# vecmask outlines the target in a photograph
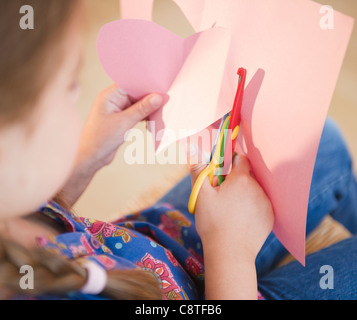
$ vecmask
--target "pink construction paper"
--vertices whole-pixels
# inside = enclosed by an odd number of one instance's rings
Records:
[[[156,152],[160,152],[177,140],[201,131],[228,112],[229,107],[217,108],[227,55],[230,43],[230,34],[226,29],[216,28],[195,34],[185,40],[153,22],[139,20],[118,20],[105,25],[100,31],[97,45],[98,53],[104,69],[113,80],[131,96],[135,99],[139,99],[153,92],[169,95],[169,100],[162,109],[150,116],[149,120],[155,122],[155,128],[150,128],[156,132],[162,131],[156,146]],[[161,130],[165,128],[170,128],[170,132]]]
[[[199,30],[201,29],[202,17],[204,10],[206,2],[206,0],[174,0],[174,1],[181,9],[195,30]]]
[[[275,218],[274,232],[286,248],[304,265],[305,259],[306,217],[311,179],[321,134],[338,76],[353,27],[353,19],[336,11],[334,12],[334,30],[325,30],[320,27],[320,21],[323,16],[320,12],[321,5],[311,1],[279,0],[262,1],[258,0],[219,0],[207,1],[203,12],[197,14],[193,21],[201,20],[201,27],[196,30],[208,28],[214,23],[232,31],[232,42],[227,63],[225,83],[226,89],[232,87],[236,80],[229,70],[235,70],[241,65],[249,71],[248,84],[244,99],[242,114],[242,129],[239,139],[239,151],[246,153],[251,162],[254,173],[270,198],[274,208]],[[222,97],[232,99],[234,93],[227,90]],[[259,95],[256,94],[255,86],[260,86]]]
[[[306,217],[311,179],[321,134],[338,76],[353,27],[353,19],[338,12],[334,11],[334,30],[322,29],[319,24],[323,16],[320,12],[321,5],[309,0],[215,0],[205,1],[203,9],[198,10],[195,1],[177,0],[176,2],[186,14],[188,19],[197,31],[208,29],[213,25],[229,29],[232,34],[230,46],[225,66],[216,108],[216,118],[213,122],[219,118],[221,113],[231,108],[237,84],[236,72],[240,66],[248,69],[247,85],[243,102],[241,130],[237,150],[247,155],[251,163],[254,174],[268,195],[272,203],[275,215],[274,232],[285,247],[304,265],[305,258]],[[184,124],[173,118],[166,124],[166,128],[177,127]],[[190,110],[197,120],[198,114],[211,108],[197,105],[200,110]],[[197,89],[202,85],[198,82],[193,84]],[[158,122],[158,128],[164,128],[163,123]]]

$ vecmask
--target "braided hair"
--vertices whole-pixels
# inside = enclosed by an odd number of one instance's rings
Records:
[[[2,289],[11,296],[25,296],[36,297],[46,295],[53,295],[57,297],[66,297],[68,293],[79,292],[87,282],[88,272],[86,268],[81,263],[53,253],[41,248],[37,248],[32,250],[27,249],[12,240],[0,236],[0,298]],[[158,281],[153,273],[138,268],[130,270],[112,270],[107,272],[107,280],[106,285],[101,295],[108,298],[118,300],[158,300],[162,299],[162,292]],[[20,285],[20,280],[23,275],[19,272],[22,266],[31,266],[34,271],[34,286],[32,290],[23,290]],[[57,196],[55,200],[60,205],[65,206],[65,202],[61,198]]]

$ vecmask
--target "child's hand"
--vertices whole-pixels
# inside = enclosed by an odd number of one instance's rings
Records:
[[[233,161],[232,170],[223,183],[218,187],[212,187],[207,179],[204,181],[197,200],[195,217],[197,230],[202,240],[205,264],[205,291],[206,299],[257,299],[257,280],[255,262],[257,255],[273,227],[273,213],[271,204],[265,193],[251,174],[248,159],[242,156],[236,156]],[[199,165],[190,165],[192,181],[193,184],[205,166]],[[191,148],[191,162],[193,148]]]
[[[61,191],[61,197],[70,207],[74,204],[85,190],[95,174],[98,170],[112,162],[118,149],[123,143],[126,132],[132,128],[139,122],[144,119],[164,105],[164,100],[162,96],[158,94],[152,94],[135,103],[131,102],[129,96],[121,90],[115,84],[100,93],[97,97],[87,119],[83,129],[76,164],[72,176]]]
[[[211,247],[221,251],[227,249],[238,254],[245,254],[254,259],[271,231],[273,226],[273,213],[271,203],[266,195],[255,179],[251,175],[249,162],[247,158],[242,156],[236,156],[234,160],[231,173],[227,176],[225,181],[218,187],[212,187],[207,178],[205,181],[199,194],[196,207],[196,222],[197,230],[202,240],[204,248]],[[199,165],[193,165],[191,169],[192,184],[205,166]]]
[[[128,95],[115,85],[113,85],[100,93],[97,97],[91,110],[83,129],[79,153],[79,157],[91,162],[91,163],[97,170],[106,165],[110,164],[113,160],[118,149],[123,143],[126,132],[131,129],[139,122],[145,119],[156,110],[163,106],[163,97],[158,94],[152,94],[133,104]]]

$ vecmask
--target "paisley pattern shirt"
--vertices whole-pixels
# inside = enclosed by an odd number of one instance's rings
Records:
[[[204,279],[203,250],[201,241],[197,233],[194,222],[194,216],[174,209],[170,204],[161,204],[127,216],[111,223],[80,217],[74,213],[64,209],[54,202],[48,202],[40,208],[40,212],[55,220],[66,228],[67,232],[53,238],[41,237],[37,239],[39,246],[53,253],[61,255],[69,259],[75,259],[80,263],[89,260],[94,261],[107,270],[118,269],[128,269],[141,268],[153,274],[157,279],[160,285],[163,299],[168,300],[195,300],[204,299]],[[68,294],[68,299],[104,299],[103,297],[86,295],[79,292]],[[258,292],[258,299],[263,298]]]
[[[172,300],[203,299],[204,272],[201,241],[196,231],[193,218],[178,211],[168,204],[164,204],[141,211],[110,223],[79,217],[74,213],[64,209],[54,202],[48,202],[40,208],[41,212],[62,224],[68,232],[53,238],[41,237],[37,239],[39,246],[53,253],[62,255],[70,259],[75,259],[80,263],[88,259],[94,261],[107,270],[118,269],[133,269],[138,267],[153,273],[159,282],[162,290],[162,298]],[[93,297],[79,293],[71,293],[68,298],[77,299],[96,299],[101,297]]]

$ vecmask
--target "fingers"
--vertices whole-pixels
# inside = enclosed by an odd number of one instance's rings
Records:
[[[240,155],[236,155],[233,160],[232,165],[232,169],[229,175],[227,175],[226,180],[228,181],[238,176],[251,175],[251,169],[249,161],[245,156]]]
[[[190,149],[188,151],[188,161],[191,178],[192,186],[194,185],[198,177],[201,173],[202,171],[206,169],[207,165],[203,160],[203,156],[202,151],[197,145],[190,145]],[[209,183],[208,179],[205,179],[205,180],[202,187],[205,185],[209,184]]]
[[[107,101],[107,113],[113,113],[122,112],[128,109],[127,115],[133,117],[134,125],[138,122],[148,117],[151,113],[155,111],[159,108],[163,106],[164,102],[164,97],[159,94],[152,94],[146,97],[139,101],[134,101],[124,90],[120,88],[115,84],[114,84],[104,89],[100,94],[101,98]]]
[[[130,98],[127,93],[120,88],[115,84],[113,84],[101,92],[100,95],[107,103],[105,104],[106,108],[106,113],[108,114],[120,112],[127,108],[128,107],[132,104]]]
[[[232,170],[232,171],[244,173],[250,174],[250,170],[251,170],[249,161],[247,157],[240,155],[242,156],[237,155],[237,157],[236,155],[233,161]]]
[[[121,112],[120,116],[123,120],[123,122],[128,129],[132,128],[139,122],[145,119],[154,112],[163,106],[164,102],[164,98],[158,94],[151,94],[134,104],[128,108]]]

